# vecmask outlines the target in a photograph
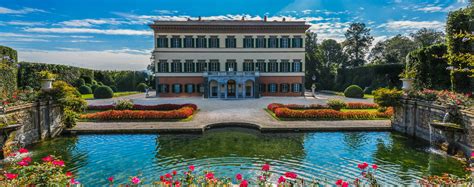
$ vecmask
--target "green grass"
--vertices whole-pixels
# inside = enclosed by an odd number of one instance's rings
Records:
[[[139,92],[115,92],[113,97],[115,98],[116,97],[120,97],[136,94],[141,93]],[[84,94],[81,96],[83,99],[90,100],[94,99],[94,98],[93,94]]]

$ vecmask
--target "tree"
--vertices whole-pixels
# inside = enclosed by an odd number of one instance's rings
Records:
[[[416,44],[417,44],[418,48],[425,47],[435,44],[444,42],[444,33],[433,29],[422,28],[414,33],[411,33],[410,35],[413,39]]]
[[[362,66],[365,62],[364,58],[366,53],[371,45],[374,38],[370,34],[370,29],[366,27],[364,23],[352,23],[345,33],[346,40],[343,42],[345,52],[349,55],[350,60],[348,65],[353,67]]]
[[[320,65],[316,57],[317,43],[317,34],[313,32],[308,32],[306,33],[305,46],[305,82],[305,86],[306,88],[310,88],[313,82],[312,77],[313,75],[318,76],[317,71],[316,71]]]
[[[322,89],[333,89],[334,81],[337,73],[337,69],[345,62],[347,61],[347,57],[343,50],[342,45],[336,41],[331,39],[327,39],[322,42],[318,47],[316,52],[316,56],[318,61],[320,65],[317,68],[317,74],[319,75],[317,81],[318,86]]]
[[[371,51],[369,55],[369,60],[374,64],[400,63],[405,63],[405,60],[408,53],[416,49],[416,44],[410,38],[403,36],[399,34],[387,40],[378,42]]]

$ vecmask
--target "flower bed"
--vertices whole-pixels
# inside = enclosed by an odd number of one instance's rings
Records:
[[[267,109],[275,113],[275,109],[280,108],[286,108],[298,110],[317,109],[329,109],[331,108],[327,105],[315,104],[306,105],[296,104],[286,104],[276,103],[272,103],[267,106]],[[348,102],[344,108],[345,109],[376,109],[380,106],[374,103],[353,102],[352,102]]]
[[[189,104],[167,104],[149,105],[145,105],[133,104],[133,108],[132,106],[131,110],[152,110],[165,111],[176,110],[185,107],[189,107],[194,109],[192,110],[197,110],[197,105],[188,103]],[[90,105],[88,106],[88,110],[111,110],[116,109],[116,105],[114,104],[111,104],[107,105]]]
[[[145,110],[147,111],[139,110],[141,111],[133,110],[111,110],[93,113],[85,114],[81,115],[81,119],[94,120],[120,120],[149,119],[184,119],[192,116],[195,110],[190,107],[183,107],[177,110],[163,111],[157,111]]]
[[[350,120],[365,120],[385,118],[390,118],[393,114],[393,108],[388,108],[385,112],[371,111],[349,111],[343,112],[330,109],[319,109],[297,110],[291,109],[282,107],[284,108],[279,108],[275,109],[275,116],[281,118],[289,118],[312,119],[336,120],[352,119]]]

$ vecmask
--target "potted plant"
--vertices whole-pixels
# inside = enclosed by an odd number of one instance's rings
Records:
[[[408,68],[404,68],[406,69],[400,74],[400,79],[402,82],[402,88],[404,91],[408,91],[412,89],[413,88],[413,84],[416,72],[413,70],[409,70]]]
[[[56,75],[46,70],[44,70],[39,72],[38,71],[39,78],[40,76],[41,88],[43,90],[48,90],[52,89],[52,82],[55,80],[56,76]]]

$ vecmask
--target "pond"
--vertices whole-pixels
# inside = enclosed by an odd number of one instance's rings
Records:
[[[87,135],[67,136],[44,142],[31,147],[35,160],[49,154],[60,155],[66,162],[69,171],[73,171],[81,183],[93,186],[106,185],[108,176],[114,176],[117,182],[124,183],[131,176],[141,174],[147,184],[159,180],[159,176],[174,170],[185,171],[189,165],[195,165],[197,171],[212,170],[219,176],[233,177],[239,172],[247,179],[251,177],[255,181],[263,164],[267,162],[272,166],[272,181],[276,181],[278,177],[288,170],[309,181],[314,179],[327,180],[330,185],[337,179],[343,179],[351,181],[360,176],[360,171],[357,167],[358,163],[365,162],[379,164],[377,175],[380,183],[391,185],[401,185],[415,184],[422,176],[440,174],[447,172],[460,176],[466,174],[461,163],[454,159],[428,152],[429,146],[426,142],[409,138],[394,132],[323,132],[301,133],[261,133],[255,130],[232,128],[208,130],[203,134],[175,134]]]

